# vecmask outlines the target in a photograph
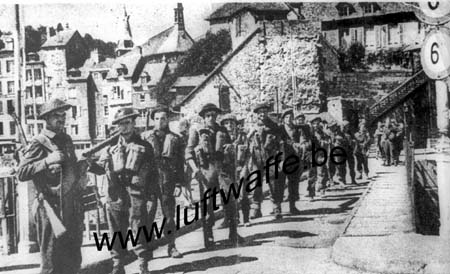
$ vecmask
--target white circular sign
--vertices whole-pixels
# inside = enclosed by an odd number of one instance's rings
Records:
[[[421,63],[426,74],[432,79],[441,79],[445,78],[450,75],[450,30],[442,27],[442,28],[436,30],[432,30],[426,37],[422,46],[421,53]]]
[[[417,9],[415,13],[417,17],[428,24],[435,25],[440,25],[450,21],[450,1],[446,0],[440,1],[423,1],[419,2],[420,9]]]

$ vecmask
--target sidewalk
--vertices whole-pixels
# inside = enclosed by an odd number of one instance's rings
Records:
[[[332,258],[337,264],[365,271],[381,273],[450,273],[450,244],[444,242],[437,236],[427,236],[416,234],[414,221],[413,210],[406,178],[406,168],[402,166],[381,166],[379,162],[372,158],[369,164],[374,171],[376,175],[370,189],[349,224],[344,233],[336,242],[333,247]]]

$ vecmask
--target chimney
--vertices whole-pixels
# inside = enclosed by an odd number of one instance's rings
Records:
[[[177,3],[177,8],[174,9],[175,15],[174,20],[175,18],[175,23],[178,27],[178,30],[181,31],[185,30],[184,24],[184,20],[183,9],[182,3]]]
[[[93,64],[98,64],[99,62],[99,57],[98,50],[99,49],[95,48],[90,52],[90,59],[95,63]]]

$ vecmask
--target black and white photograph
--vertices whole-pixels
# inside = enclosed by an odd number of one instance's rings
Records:
[[[142,1],[39,1],[0,0],[0,274],[13,274],[333,274],[450,274],[450,1],[289,1],[170,0]]]

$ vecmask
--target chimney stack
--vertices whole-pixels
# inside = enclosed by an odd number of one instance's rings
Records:
[[[178,27],[179,32],[180,31],[184,31],[185,30],[184,21],[183,8],[182,3],[177,3],[177,8],[174,9],[175,13],[175,23]]]

